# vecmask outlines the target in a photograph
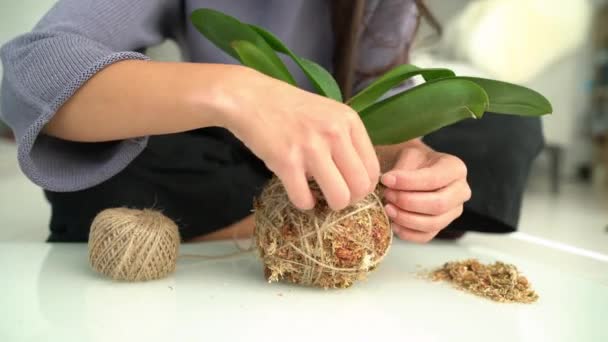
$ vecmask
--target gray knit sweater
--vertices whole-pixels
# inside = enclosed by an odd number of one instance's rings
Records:
[[[332,42],[328,0],[259,0],[237,1],[211,0],[60,0],[41,20],[32,31],[9,41],[0,51],[4,69],[1,110],[4,119],[14,131],[18,144],[18,159],[23,172],[34,182],[44,188],[55,191],[72,191],[93,187],[123,170],[146,147],[147,137],[143,137],[110,143],[82,143],[70,142],[39,134],[42,128],[62,105],[91,77],[105,67],[118,61],[131,59],[146,60],[145,49],[166,39],[176,39],[186,60],[198,62],[235,63],[205,40],[187,20],[192,10],[202,7],[210,7],[229,13],[243,20],[266,27],[277,34],[298,53],[327,67],[331,64]],[[394,19],[403,22],[404,16],[394,16],[395,10],[413,18],[416,14],[413,2],[408,0],[387,1],[369,0],[367,21],[374,27],[390,26],[389,32],[402,35],[404,29],[382,16],[381,8]],[[371,69],[393,58],[382,46],[372,55],[364,39],[362,54]],[[402,50],[400,44],[389,46],[397,54]],[[300,82],[303,77],[293,66],[289,65]],[[405,30],[414,31],[407,24]]]

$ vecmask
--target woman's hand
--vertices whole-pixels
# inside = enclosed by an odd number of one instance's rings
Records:
[[[224,126],[242,141],[281,179],[293,204],[300,209],[311,209],[314,205],[314,199],[307,182],[307,177],[313,177],[320,187],[330,207],[335,210],[343,209],[348,205],[361,199],[374,190],[378,181],[380,169],[376,154],[365,129],[356,112],[346,105],[273,79],[255,71],[251,70],[240,74],[238,80],[227,80],[227,84],[238,84],[235,89],[226,89],[220,92],[224,96],[230,93],[229,108],[226,114],[227,119]]]
[[[463,213],[463,204],[471,198],[471,191],[466,179],[467,171],[465,164],[457,157],[447,154],[436,152],[419,140],[415,140],[401,145],[393,168],[382,176],[381,181],[387,188],[383,194],[387,202],[385,209],[391,219],[394,232],[402,239],[420,243],[428,242],[455,219]]]

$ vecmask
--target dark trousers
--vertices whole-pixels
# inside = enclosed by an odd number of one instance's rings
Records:
[[[271,175],[262,162],[228,131],[218,128],[208,128],[184,133],[151,137],[147,147],[125,170],[103,183],[82,191],[62,193],[45,191],[52,208],[50,241],[87,241],[90,225],[95,215],[104,209],[113,207],[156,208],[175,221],[184,240],[214,231],[238,221],[251,213],[253,200]],[[542,148],[543,142],[540,119],[488,114],[481,120],[467,120],[440,130],[425,137],[425,142],[437,150],[455,155],[463,159],[468,168],[468,180],[473,192],[472,198],[465,206],[464,214],[447,229],[503,233],[514,231],[517,226],[523,194],[531,164]]]

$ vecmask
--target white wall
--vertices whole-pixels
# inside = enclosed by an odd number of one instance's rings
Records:
[[[564,58],[550,67],[528,85],[546,95],[554,105],[555,114],[544,118],[546,138],[549,142],[560,144],[566,148],[566,168],[569,173],[573,170],[577,163],[590,157],[587,146],[578,132],[579,124],[584,118],[587,108],[585,84],[589,81],[591,71],[590,66],[591,53],[589,47],[581,48],[577,53]],[[54,4],[56,0],[24,0],[14,1],[2,0],[4,3],[0,12],[0,45],[17,35],[30,30],[40,17]],[[472,0],[427,0],[428,5],[442,23],[446,23]],[[173,42],[165,42],[160,46],[148,51],[152,58],[162,60],[175,60],[179,58],[177,48]],[[421,36],[430,33],[427,27],[422,27]],[[3,71],[0,65],[0,78]]]
[[[24,32],[28,31],[35,25],[42,15],[52,7],[56,0],[0,0],[2,3],[0,6],[0,46],[14,37]],[[4,124],[0,121],[0,135],[5,128]],[[0,62],[0,80],[2,77],[2,66]]]
[[[56,0],[0,0],[2,3],[0,6],[0,45],[2,45],[16,36],[31,30],[38,21],[56,2]],[[179,52],[175,43],[171,41],[167,41],[157,47],[151,48],[148,52],[153,59],[160,60],[171,61],[179,59]],[[0,123],[0,134],[4,128],[2,122]],[[0,63],[0,80],[2,77],[2,66]]]
[[[578,164],[591,158],[590,146],[580,132],[588,110],[588,98],[587,86],[592,74],[591,62],[592,54],[591,47],[587,44],[577,51],[563,58],[549,66],[533,80],[525,85],[537,90],[547,96],[554,106],[554,114],[543,118],[546,139],[549,143],[561,145],[565,150],[565,166],[564,171],[568,174],[573,174]],[[427,0],[427,4],[442,23],[448,23],[451,18],[460,11],[470,2],[476,0]],[[421,34],[429,34],[428,26],[422,29]]]
[[[57,0],[19,0],[15,1],[7,0],[2,0],[3,3],[0,10],[0,46],[14,37],[22,33],[29,31],[45,13],[49,10],[56,1]],[[2,76],[2,68],[0,65],[0,76]]]
[[[1,45],[20,34],[31,30],[40,18],[52,7],[56,0],[19,0],[15,1],[9,0],[2,0],[3,3],[0,9],[0,45]],[[171,41],[167,41],[156,47],[151,48],[148,53],[153,59],[160,60],[179,60],[179,52],[175,43]],[[0,79],[2,75],[2,67],[0,64]]]

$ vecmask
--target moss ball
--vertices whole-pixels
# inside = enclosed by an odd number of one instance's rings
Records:
[[[389,220],[385,212],[378,191],[371,194],[361,201],[339,211],[334,211],[329,208],[318,187],[314,182],[309,183],[317,200],[314,210],[302,211],[292,205],[281,182],[275,177],[269,182],[255,202],[255,229],[254,234],[257,248],[264,265],[265,276],[269,282],[284,280],[297,284],[327,288],[345,288],[351,286],[355,281],[365,279],[368,273],[377,267],[387,253],[392,241],[392,233]]]

